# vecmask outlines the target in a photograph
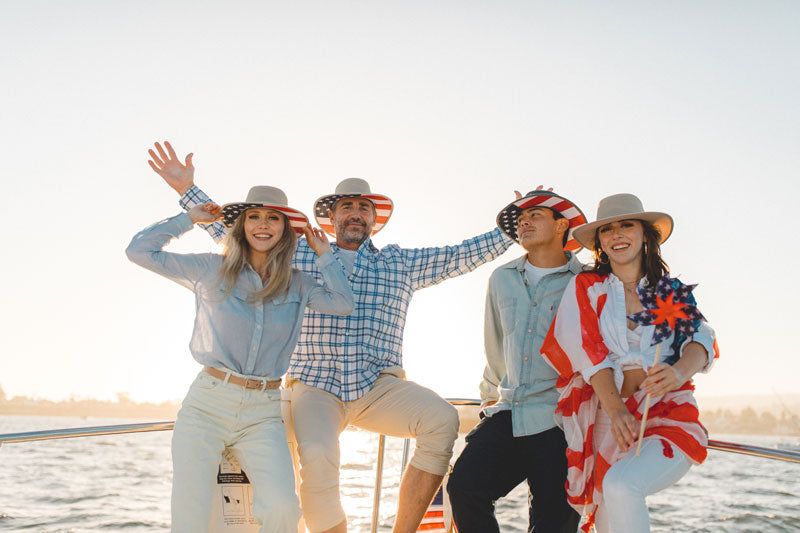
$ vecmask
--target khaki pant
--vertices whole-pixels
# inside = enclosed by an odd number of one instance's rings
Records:
[[[456,409],[432,391],[404,379],[404,370],[392,367],[381,374],[371,390],[359,399],[351,402],[343,402],[337,396],[294,380],[290,380],[292,430],[289,435],[290,445],[295,442],[300,464],[300,499],[307,527],[313,532],[324,531],[342,522],[345,518],[339,495],[339,470],[340,462],[339,435],[349,425],[390,436],[416,439],[414,454],[409,464],[421,470],[438,475],[444,475],[448,468],[459,423]]]
[[[173,533],[199,533],[208,531],[213,493],[222,452],[226,447],[230,449],[250,479],[253,489],[253,515],[260,524],[262,533],[295,533],[301,513],[295,493],[295,483],[289,449],[286,444],[286,433],[281,418],[280,391],[247,389],[212,376],[204,372],[200,372],[191,387],[177,416],[172,437],[173,481],[171,508]]]

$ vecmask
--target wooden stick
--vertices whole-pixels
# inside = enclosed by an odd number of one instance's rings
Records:
[[[641,422],[640,427],[637,446],[635,455],[638,456],[640,453],[643,438],[650,404],[651,394],[648,393],[645,400],[645,404]],[[654,367],[659,361],[661,347],[661,343],[657,344],[657,348],[653,364]]]

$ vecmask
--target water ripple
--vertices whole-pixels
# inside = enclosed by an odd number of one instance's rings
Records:
[[[0,503],[0,530],[51,533],[127,531],[138,532],[165,531],[169,529],[169,506],[171,477],[170,432],[17,444],[0,447]],[[676,485],[649,498],[653,532],[688,531],[700,533],[799,532],[800,465],[712,451],[704,464],[694,468]],[[362,431],[348,431],[341,437],[342,465],[341,490],[352,533],[369,532],[374,491],[377,436]],[[397,503],[402,443],[399,439],[387,439],[379,531],[385,533],[391,531]],[[523,484],[496,503],[501,531],[525,533],[527,529],[527,486]],[[47,427],[86,426],[86,420],[61,418],[0,416],[0,424],[7,432],[30,431]],[[790,450],[800,450],[798,439],[732,437],[727,439]],[[91,420],[98,425],[131,422],[114,420]]]

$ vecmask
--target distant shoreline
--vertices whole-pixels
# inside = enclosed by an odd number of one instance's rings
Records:
[[[746,434],[768,436],[800,436],[800,402],[795,402],[795,394],[783,403],[775,403],[775,397],[751,398],[737,397],[738,402],[705,398],[697,399],[701,409],[700,419],[711,434]],[[180,407],[180,401],[171,401],[159,403],[140,403],[131,401],[126,395],[120,394],[117,401],[103,401],[91,399],[81,400],[73,399],[61,402],[18,397],[7,400],[0,398],[0,415],[39,416],[54,416],[174,420]]]
[[[174,419],[180,406],[180,401],[170,401],[159,403],[143,403],[133,402],[126,394],[118,394],[118,401],[104,401],[92,399],[72,399],[60,402],[55,402],[47,400],[32,399],[27,397],[17,397],[7,400],[0,397],[0,415],[51,416],[66,416],[112,418],[147,418]]]

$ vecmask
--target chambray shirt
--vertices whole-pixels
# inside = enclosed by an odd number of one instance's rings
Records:
[[[525,275],[525,255],[496,269],[490,277],[486,303],[484,337],[487,362],[480,388],[482,402],[497,401],[495,405],[485,408],[487,416],[503,410],[511,410],[513,435],[517,437],[540,433],[556,426],[554,414],[559,396],[556,386],[558,375],[541,357],[540,350],[557,310],[563,293],[569,281],[582,270],[583,266],[572,253],[567,252],[569,259],[563,269],[546,275],[534,287],[530,286]]]
[[[402,342],[407,310],[414,291],[471,271],[505,252],[512,243],[498,228],[453,246],[407,249],[392,244],[378,250],[368,238],[358,249],[352,273],[347,276],[355,298],[355,310],[352,315],[339,317],[325,311],[309,310],[306,314],[296,351],[290,362],[289,375],[305,384],[325,390],[346,401],[356,400],[370,390],[382,370],[402,366]],[[317,278],[321,273],[305,240],[300,239],[293,261],[295,267]],[[181,205],[186,208],[207,201],[208,197],[194,186],[181,199]],[[220,223],[207,228],[216,241],[224,235],[224,228]],[[334,255],[338,255],[338,246],[330,244]]]
[[[320,285],[314,277],[294,270],[288,294],[268,301],[250,302],[249,296],[263,288],[261,277],[247,264],[229,296],[219,284],[219,270],[224,256],[216,254],[177,254],[162,251],[169,241],[192,229],[193,225],[188,214],[183,213],[148,227],[134,236],[126,251],[130,260],[193,291],[196,297],[196,318],[189,348],[194,358],[200,364],[228,369],[241,374],[277,379],[287,372],[290,357],[299,337],[304,310],[308,307],[324,313],[343,315],[351,313],[354,305],[352,294],[340,265],[329,251],[314,260],[318,278],[327,285]]]

